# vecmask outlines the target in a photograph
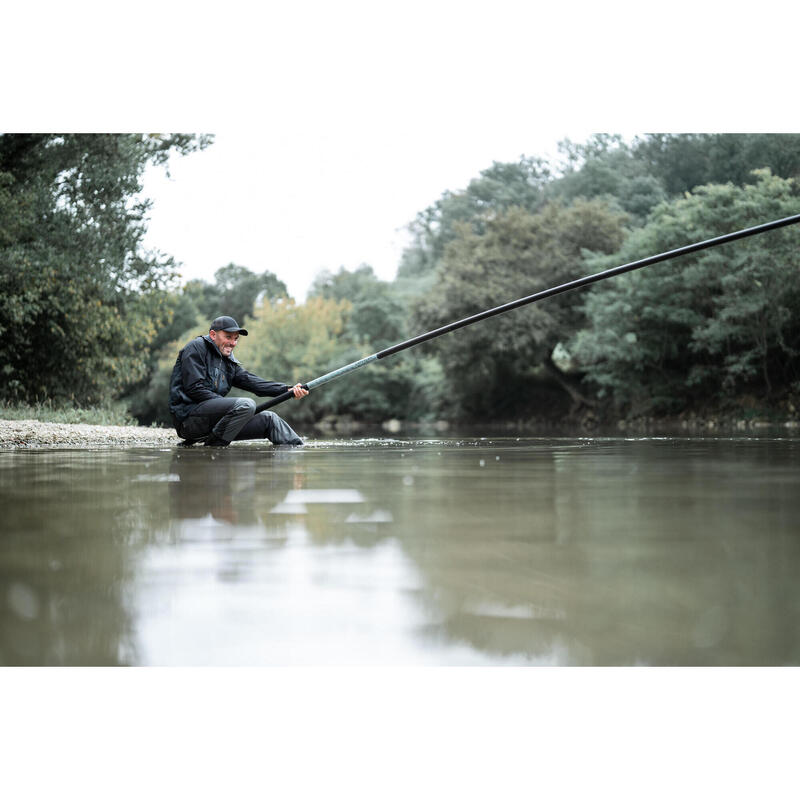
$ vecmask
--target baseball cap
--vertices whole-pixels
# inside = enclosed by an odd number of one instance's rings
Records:
[[[235,319],[229,316],[220,316],[213,320],[210,326],[210,330],[222,330],[233,333],[234,332],[247,336],[248,332],[245,328],[240,328]]]

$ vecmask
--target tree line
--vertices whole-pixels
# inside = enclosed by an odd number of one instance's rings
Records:
[[[295,302],[273,271],[258,273],[236,263],[220,267],[211,282],[176,283],[177,264],[165,254],[141,252],[148,202],[137,200],[143,167],[210,145],[210,136],[0,136],[0,335],[4,378],[0,398],[8,402],[44,399],[85,404],[121,399],[142,423],[168,423],[165,388],[178,349],[219,313],[230,313],[251,331],[236,353],[250,371],[281,381],[307,380],[429,329],[574,278],[720,234],[799,212],[800,134],[650,134],[627,142],[617,135],[597,135],[582,143],[562,142],[557,163],[523,155],[517,162],[492,164],[460,191],[447,191],[410,223],[412,238],[391,281],[380,280],[368,264],[319,273],[304,303]],[[392,417],[414,421],[513,421],[625,417],[719,412],[793,415],[800,404],[800,290],[797,255],[800,231],[791,227],[624,275],[543,301],[443,337],[324,386],[310,401],[291,405],[292,421],[312,423],[332,416],[376,423]]]

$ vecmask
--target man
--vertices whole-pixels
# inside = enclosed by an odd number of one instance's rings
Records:
[[[259,396],[276,396],[290,390],[289,385],[265,380],[246,371],[232,355],[240,335],[249,335],[231,316],[221,316],[212,321],[208,335],[196,337],[180,351],[173,369],[170,385],[169,406],[177,432],[187,447],[204,440],[206,446],[227,446],[234,440],[267,438],[275,445],[303,445],[302,440],[288,424],[273,412],[265,411],[255,415],[256,404],[251,398],[225,398],[232,387],[242,388]],[[305,397],[309,392],[299,383],[290,389],[296,398]]]

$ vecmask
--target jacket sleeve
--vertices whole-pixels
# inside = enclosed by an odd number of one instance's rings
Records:
[[[268,396],[274,397],[286,392],[290,388],[287,384],[265,380],[247,371],[237,364],[237,368],[232,381],[233,386],[243,389],[252,393],[259,397]]]
[[[204,348],[198,347],[196,342],[192,342],[184,348],[181,357],[181,376],[183,391],[192,401],[198,403],[219,397],[219,395],[208,388],[207,383],[208,378]]]

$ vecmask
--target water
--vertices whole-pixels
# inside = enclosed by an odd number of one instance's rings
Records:
[[[123,449],[7,451],[0,453],[0,664],[59,665],[782,665],[800,663],[800,440],[731,438],[498,438],[474,439],[318,441],[298,450],[245,442],[226,449]]]

